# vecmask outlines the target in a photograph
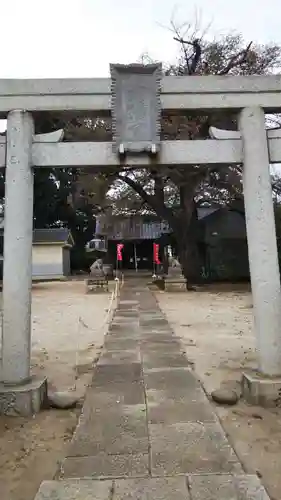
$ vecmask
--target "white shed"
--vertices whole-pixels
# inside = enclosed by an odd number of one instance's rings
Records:
[[[69,276],[71,272],[70,265],[70,251],[74,243],[72,236],[69,230],[64,228],[52,228],[48,229],[38,229],[34,230],[33,237],[32,260],[32,275],[34,279],[54,279]]]

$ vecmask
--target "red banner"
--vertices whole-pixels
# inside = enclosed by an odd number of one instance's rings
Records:
[[[162,263],[160,261],[159,258],[159,244],[153,243],[153,257],[154,263],[158,265]]]
[[[124,247],[124,244],[117,244],[117,261],[121,261],[123,260],[122,251]]]

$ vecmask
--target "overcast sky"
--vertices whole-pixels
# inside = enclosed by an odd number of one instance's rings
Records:
[[[174,9],[177,22],[194,21],[196,10],[202,29],[212,22],[207,35],[211,37],[231,31],[242,32],[246,41],[254,40],[263,43],[270,41],[281,42],[280,20],[281,16],[281,0],[270,0],[263,2],[256,0],[202,0],[179,2],[172,0],[0,0],[1,30],[2,45],[0,71],[0,78],[89,77],[107,76],[110,62],[128,63],[137,61],[141,53],[148,52],[154,58],[164,61],[171,61],[176,57],[177,45],[173,40],[171,32],[161,26],[168,26]]]
[[[148,53],[152,58],[166,62],[175,61],[178,51],[178,46],[168,28],[172,17],[179,24],[188,21],[193,24],[196,18],[202,31],[208,27],[207,36],[211,38],[233,31],[242,33],[246,42],[253,40],[263,44],[273,40],[281,44],[280,20],[281,16],[281,0],[272,0],[262,3],[257,0],[198,0],[194,1],[154,0],[0,0],[0,9],[2,48],[0,62],[0,78],[38,78],[103,77],[108,76],[110,62],[129,63],[138,61],[142,53]],[[0,120],[0,132],[5,128],[5,121]]]

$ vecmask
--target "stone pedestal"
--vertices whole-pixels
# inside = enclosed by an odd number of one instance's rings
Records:
[[[183,290],[186,291],[186,280],[182,273],[182,271],[180,265],[178,265],[173,267],[169,266],[168,270],[168,274],[166,278],[165,279],[165,290],[170,292],[175,291],[179,291]]]
[[[257,372],[245,372],[242,376],[242,395],[247,402],[254,405],[265,407],[273,407],[280,406],[281,402],[281,377],[275,378],[268,377],[267,378]]]
[[[15,385],[7,386],[0,382],[0,415],[15,416],[23,416],[28,417],[40,411],[40,410],[45,404],[47,400],[47,381],[44,379],[33,377],[30,381],[21,385]]]

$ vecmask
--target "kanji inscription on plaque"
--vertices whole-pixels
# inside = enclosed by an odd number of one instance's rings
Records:
[[[157,153],[160,146],[160,124],[161,112],[160,87],[162,72],[161,64],[151,64],[147,65],[135,64],[129,65],[111,64],[110,67],[112,83],[112,113],[113,147],[114,151],[123,154]]]

